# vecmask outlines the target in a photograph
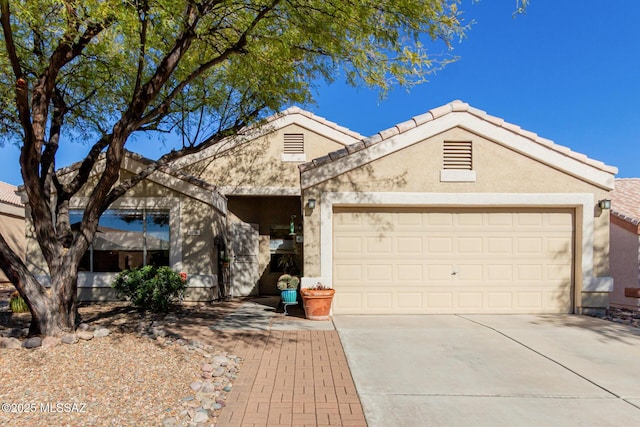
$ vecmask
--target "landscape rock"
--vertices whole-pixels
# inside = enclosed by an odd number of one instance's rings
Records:
[[[94,331],[93,334],[95,338],[100,338],[105,337],[109,335],[111,331],[109,329],[105,328],[99,328]]]
[[[211,374],[212,377],[220,377],[224,375],[225,375],[226,371],[224,368],[216,368]]]
[[[214,366],[211,364],[207,363],[203,363],[201,367],[201,370],[205,372],[211,372],[214,370]]]
[[[167,333],[166,330],[165,330],[161,327],[154,326],[149,329],[150,334],[154,336],[155,337],[166,337]]]
[[[198,423],[203,423],[207,422],[209,417],[208,416],[207,412],[203,410],[200,410],[196,411],[194,416],[193,418],[193,422]]]
[[[76,334],[79,339],[84,340],[90,340],[94,338],[94,334],[93,333],[88,331],[89,330],[81,330]]]
[[[7,337],[9,338],[4,338],[0,339],[0,348],[5,349],[17,349],[21,348],[21,343],[17,338],[13,337]]]
[[[172,417],[168,418],[165,418],[162,422],[162,427],[177,427],[180,425],[176,419]]]
[[[219,366],[225,367],[229,364],[230,360],[227,357],[220,355],[213,357],[212,363]]]
[[[61,337],[61,342],[65,344],[74,344],[78,342],[78,339],[75,334],[67,334]]]
[[[81,331],[88,331],[90,329],[90,325],[86,323],[81,323],[78,327],[77,329]]]
[[[60,344],[61,341],[60,338],[54,337],[46,337],[42,339],[42,347],[45,348],[49,348],[54,347]]]
[[[26,339],[22,344],[23,347],[29,349],[30,349],[42,346],[42,339],[39,337],[31,337],[33,338]]]
[[[198,392],[202,387],[202,383],[198,381],[195,381],[190,384],[190,387],[193,391]]]
[[[209,381],[202,383],[201,387],[199,390],[200,392],[204,394],[204,393],[209,394],[214,392],[215,390],[215,386]]]

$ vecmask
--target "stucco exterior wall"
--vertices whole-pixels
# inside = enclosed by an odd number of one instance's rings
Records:
[[[170,266],[177,271],[185,271],[188,275],[188,287],[186,300],[210,300],[214,295],[217,284],[217,263],[215,247],[213,243],[214,236],[224,232],[226,220],[225,215],[213,206],[183,193],[151,181],[143,181],[114,203],[110,208],[161,209],[170,211]],[[78,282],[78,295],[81,300],[108,300],[116,297],[110,286],[116,273],[90,273],[80,272]],[[30,214],[27,218],[27,239],[26,243],[27,265],[43,283],[48,283],[49,272],[34,235]],[[72,208],[81,209],[86,203],[86,197],[92,187],[91,184],[84,186],[78,196],[71,201]],[[177,187],[188,187],[193,184],[177,181]],[[124,180],[128,173],[123,173]]]
[[[343,145],[296,124],[292,124],[254,140],[240,143],[236,147],[225,151],[226,145],[221,145],[219,154],[186,166],[182,169],[188,173],[224,189],[225,194],[233,193],[237,189],[266,189],[271,188],[277,193],[284,188],[295,189],[299,195],[299,173],[297,165],[343,147]],[[304,145],[305,155],[297,161],[283,161],[284,133],[304,133]]]
[[[609,276],[608,248],[609,236],[609,215],[595,206],[597,201],[607,197],[609,191],[577,178],[534,159],[462,128],[454,128],[394,152],[305,189],[303,195],[303,202],[305,207],[310,197],[317,199],[317,207],[312,211],[305,208],[305,276],[321,276],[321,259],[320,236],[323,194],[347,192],[352,193],[368,193],[387,192],[467,194],[482,193],[498,197],[502,194],[506,195],[527,193],[536,194],[562,193],[584,195],[593,199],[593,205],[585,207],[593,221],[592,235],[593,241],[593,274],[596,278]],[[472,141],[473,151],[473,169],[476,173],[475,182],[441,182],[440,175],[443,162],[443,143],[445,141]],[[601,307],[608,294],[594,289],[587,295],[582,295],[582,303]],[[582,259],[581,243],[584,236],[576,235],[576,260]],[[576,230],[581,230],[583,207],[576,207]],[[581,283],[581,262],[577,261],[576,283]],[[364,195],[359,202],[361,206],[368,204]],[[340,160],[349,161],[350,156]]]
[[[640,307],[640,299],[625,297],[624,287],[636,288],[640,288],[640,237],[637,233],[620,226],[612,222],[611,227],[611,243],[610,256],[611,272],[614,279],[614,289],[610,296],[610,302],[613,307],[626,308],[636,310]]]
[[[25,225],[24,214],[21,216],[5,212],[4,206],[0,206],[0,232],[11,248],[23,259],[25,255]],[[0,283],[7,283],[9,282],[4,272],[0,268]],[[18,208],[12,205],[7,205],[5,210],[12,212],[17,211]],[[24,212],[23,208],[18,210]]]

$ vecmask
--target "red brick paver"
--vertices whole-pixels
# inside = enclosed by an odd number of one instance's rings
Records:
[[[336,331],[311,331],[305,330],[283,331],[246,331],[226,332],[225,337],[226,347],[244,360],[240,373],[228,397],[227,405],[221,413],[217,425],[221,427],[294,426],[366,426],[365,417],[347,363],[343,349]]]

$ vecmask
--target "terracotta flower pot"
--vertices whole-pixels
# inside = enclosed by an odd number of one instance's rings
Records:
[[[335,289],[314,289],[302,288],[300,291],[302,297],[305,314],[307,319],[314,320],[329,320],[329,316],[333,297],[335,293]]]

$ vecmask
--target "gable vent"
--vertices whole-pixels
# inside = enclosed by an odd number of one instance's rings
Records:
[[[443,156],[443,169],[448,170],[472,170],[472,146],[471,141],[444,141]]]
[[[284,154],[304,154],[304,134],[300,133],[290,134],[284,134]]]

